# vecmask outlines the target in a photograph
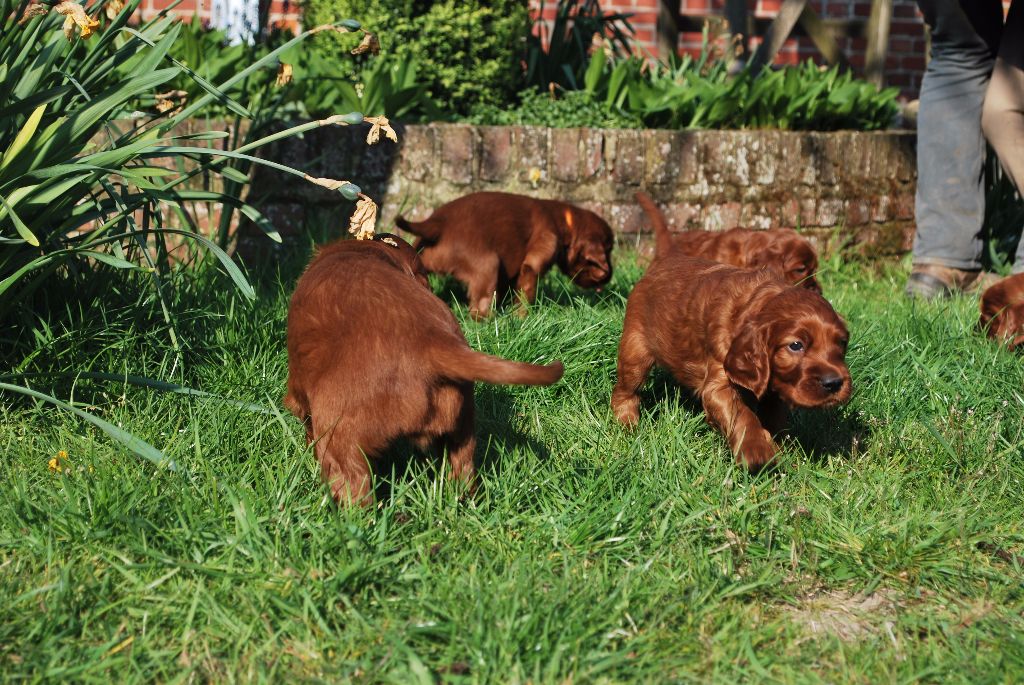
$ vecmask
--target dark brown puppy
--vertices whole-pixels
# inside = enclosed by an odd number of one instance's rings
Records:
[[[316,441],[315,453],[336,500],[366,503],[370,498],[370,470],[367,462],[404,437],[422,449],[447,450],[453,476],[471,483],[474,476],[474,415],[473,382],[544,385],[556,382],[564,371],[560,361],[544,366],[504,360],[471,350],[449,308],[426,287],[425,273],[414,250],[400,238],[389,235],[373,241],[340,240],[321,249],[298,282],[289,307],[287,337],[289,372],[284,405],[306,424],[308,442]]]
[[[750,270],[699,259],[673,251],[655,260],[629,297],[617,365],[618,376],[611,403],[617,420],[633,426],[639,418],[639,390],[654,363],[667,369],[681,385],[691,390],[702,402],[708,422],[724,433],[738,462],[755,469],[772,461],[777,449],[772,436],[787,428],[788,407],[831,407],[848,401],[851,391],[850,375],[844,359],[848,338],[847,327],[825,299],[807,289],[788,285],[768,270]]]
[[[993,339],[1006,341],[1011,349],[1024,345],[1024,272],[1003,279],[986,289],[982,296],[980,304],[981,313],[979,325]]]
[[[656,239],[655,256],[660,256],[674,250],[686,255],[746,268],[759,268],[766,267],[779,270],[787,283],[804,287],[815,292],[822,293],[821,288],[815,277],[818,267],[818,257],[811,243],[791,229],[758,230],[738,228],[722,231],[688,231],[672,234],[661,212],[648,195],[642,192],[636,192],[635,197],[651,221]]]
[[[587,288],[601,287],[612,277],[611,257],[613,234],[608,224],[594,213],[560,201],[536,199],[508,193],[478,191],[438,207],[425,221],[412,222],[399,217],[395,224],[419,237],[415,244],[428,271],[453,275],[467,287],[471,315],[478,319],[488,316],[494,296],[515,287],[530,304],[535,300],[538,280],[555,264],[579,286]]]

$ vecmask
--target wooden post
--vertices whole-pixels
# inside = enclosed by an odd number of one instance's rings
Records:
[[[890,26],[893,13],[893,0],[873,0],[867,28],[867,44],[865,64],[865,78],[880,88],[884,85],[884,74],[889,38]]]
[[[823,56],[830,65],[839,65],[841,69],[849,69],[849,64],[844,54],[835,39],[832,33],[815,11],[810,6],[806,6],[800,16],[799,22]]]
[[[763,41],[754,56],[752,66],[755,73],[759,71],[765,66],[772,63],[777,53],[791,33],[807,4],[807,0],[784,0],[776,17],[765,34]]]

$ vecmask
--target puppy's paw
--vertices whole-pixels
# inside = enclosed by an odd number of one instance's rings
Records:
[[[759,435],[744,440],[737,455],[737,462],[744,465],[754,473],[774,462],[777,448],[769,433],[762,429]]]
[[[634,427],[639,421],[640,398],[635,395],[624,397],[617,397],[613,395],[612,404],[612,408],[616,418],[622,425],[628,428]]]

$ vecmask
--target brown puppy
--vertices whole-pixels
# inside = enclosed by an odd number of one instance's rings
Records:
[[[614,235],[605,221],[592,212],[558,201],[536,199],[508,193],[478,191],[438,207],[425,221],[411,222],[399,217],[395,224],[419,237],[415,244],[428,271],[453,275],[467,287],[471,315],[478,320],[487,316],[494,296],[515,287],[528,303],[535,302],[538,281],[555,263],[581,287],[592,288],[603,286],[612,276],[611,255]]]
[[[788,285],[768,270],[748,270],[690,257],[674,250],[655,260],[629,297],[617,365],[618,376],[611,403],[617,420],[630,426],[638,422],[640,401],[637,393],[654,364],[667,368],[680,384],[694,392],[703,404],[708,422],[724,433],[738,462],[755,469],[772,461],[777,449],[772,436],[787,427],[787,407],[831,407],[848,401],[851,391],[850,375],[844,360],[848,337],[846,326],[826,300],[808,289]]]
[[[1024,345],[1024,272],[1003,279],[986,289],[982,296],[980,304],[981,314],[978,327],[987,331],[988,338],[1006,341],[1011,349]]]
[[[674,250],[686,255],[746,268],[758,268],[765,267],[778,269],[788,283],[804,287],[815,292],[822,293],[821,288],[814,276],[818,268],[817,253],[809,242],[791,229],[756,230],[739,228],[722,231],[689,231],[671,234],[663,215],[648,195],[642,192],[636,192],[635,197],[648,216],[653,226],[656,240],[655,255],[660,256]]]
[[[560,379],[564,367],[557,361],[547,366],[508,361],[471,350],[449,308],[426,287],[425,273],[414,250],[400,238],[384,235],[373,241],[340,240],[319,251],[297,284],[289,308],[287,338],[289,373],[284,405],[306,424],[308,442],[316,441],[315,451],[324,480],[328,482],[336,499],[367,503],[370,498],[370,471],[367,462],[403,437],[422,449],[447,450],[453,476],[471,483],[475,473],[473,459],[475,444],[473,382],[548,385]]]

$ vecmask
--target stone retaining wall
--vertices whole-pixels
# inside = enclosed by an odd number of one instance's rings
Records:
[[[429,124],[398,127],[399,144],[384,140],[373,148],[364,145],[365,128],[324,128],[264,151],[265,156],[316,175],[351,180],[382,205],[378,230],[390,230],[398,213],[417,220],[428,215],[433,207],[475,190],[503,190],[569,201],[597,212],[607,219],[622,241],[639,241],[650,229],[632,195],[642,188],[662,206],[674,230],[791,227],[810,233],[826,249],[840,242],[870,254],[894,254],[907,250],[912,233],[915,184],[915,135],[911,132],[838,132],[610,130]],[[340,234],[351,206],[336,194],[291,177],[260,171],[251,194],[285,235],[316,215],[337,221]]]

